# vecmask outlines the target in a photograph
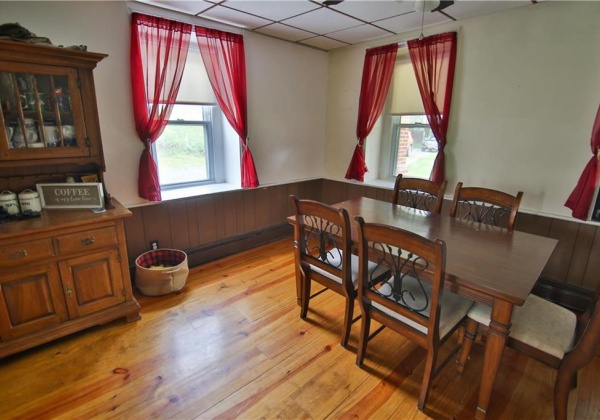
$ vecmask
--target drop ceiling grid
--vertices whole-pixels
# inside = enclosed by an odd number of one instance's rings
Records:
[[[462,19],[496,12],[526,5],[533,5],[531,0],[500,1],[496,0],[458,0],[441,12],[427,12],[423,15],[414,11],[412,0],[346,0],[336,5],[326,6],[322,4],[322,0],[201,0],[179,1],[149,0],[127,0],[133,3],[142,3],[185,14],[207,19],[270,36],[287,41],[306,45],[326,51],[379,38],[420,29],[423,20],[423,27],[429,27]]]

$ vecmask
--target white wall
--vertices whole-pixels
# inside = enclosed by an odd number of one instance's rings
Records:
[[[592,126],[600,98],[600,2],[569,2],[549,1],[439,27],[435,33],[460,27],[454,91],[448,140],[446,174],[449,184],[447,195],[452,195],[456,182],[499,189],[513,193],[525,191],[521,209],[558,216],[569,216],[571,211],[562,206],[590,157],[589,144]],[[362,64],[365,48],[417,37],[418,33],[410,33],[334,52],[330,56],[330,79],[328,108],[326,160],[326,175],[335,179],[343,179],[355,142],[355,131]],[[379,139],[369,136],[367,152],[378,145]],[[370,172],[377,174],[377,167],[368,159]]]
[[[246,32],[245,36],[248,95],[248,111],[250,143],[261,185],[324,176],[323,168],[327,74],[328,57],[326,53]],[[78,1],[60,2],[0,1],[0,14],[2,23],[17,22],[39,36],[49,37],[55,45],[87,45],[89,51],[105,53],[110,55],[99,63],[94,73],[104,151],[107,169],[105,179],[109,192],[127,206],[146,202],[137,195],[138,166],[143,144],[137,139],[133,118],[129,66],[129,12],[125,1]],[[239,170],[228,171],[228,176],[237,172],[239,179]]]
[[[264,36],[248,32],[244,35],[247,70],[247,81],[249,101],[248,112],[248,121],[251,132],[249,144],[253,154],[260,182],[264,184],[324,176],[324,154],[325,142],[327,74],[328,57],[326,53],[280,41]]]

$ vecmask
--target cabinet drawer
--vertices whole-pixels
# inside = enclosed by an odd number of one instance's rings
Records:
[[[66,255],[105,247],[116,244],[118,243],[116,231],[114,227],[107,227],[109,228],[104,228],[80,232],[56,237],[57,248],[60,255]]]
[[[17,244],[0,247],[0,266],[11,266],[18,265],[52,257],[54,256],[54,251],[52,246],[52,242],[50,238],[46,238]]]

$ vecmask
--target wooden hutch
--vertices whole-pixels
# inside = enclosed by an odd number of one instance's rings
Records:
[[[123,218],[132,214],[109,195],[105,190],[105,211],[96,213],[88,209],[43,209],[41,213],[8,217],[4,212],[0,225],[0,358],[86,328],[124,317],[129,321],[138,319],[140,308],[133,295],[129,271]],[[26,189],[35,190],[38,183],[61,183],[67,180],[95,179],[104,186],[103,174],[105,169],[92,70],[107,55],[66,48],[13,41],[0,41],[0,192],[7,190],[18,193]]]

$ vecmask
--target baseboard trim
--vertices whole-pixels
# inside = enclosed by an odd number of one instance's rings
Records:
[[[199,265],[221,258],[241,252],[269,243],[288,237],[292,238],[293,228],[290,224],[286,222],[255,231],[222,240],[191,249],[184,250],[188,257],[188,266],[193,267]],[[135,276],[135,265],[130,267],[130,274],[133,283]]]
[[[204,245],[190,250],[186,250],[188,257],[188,265],[191,267],[234,254],[284,238],[292,235],[293,229],[291,225],[287,223],[283,223],[262,229],[233,237],[228,238],[224,240]]]

